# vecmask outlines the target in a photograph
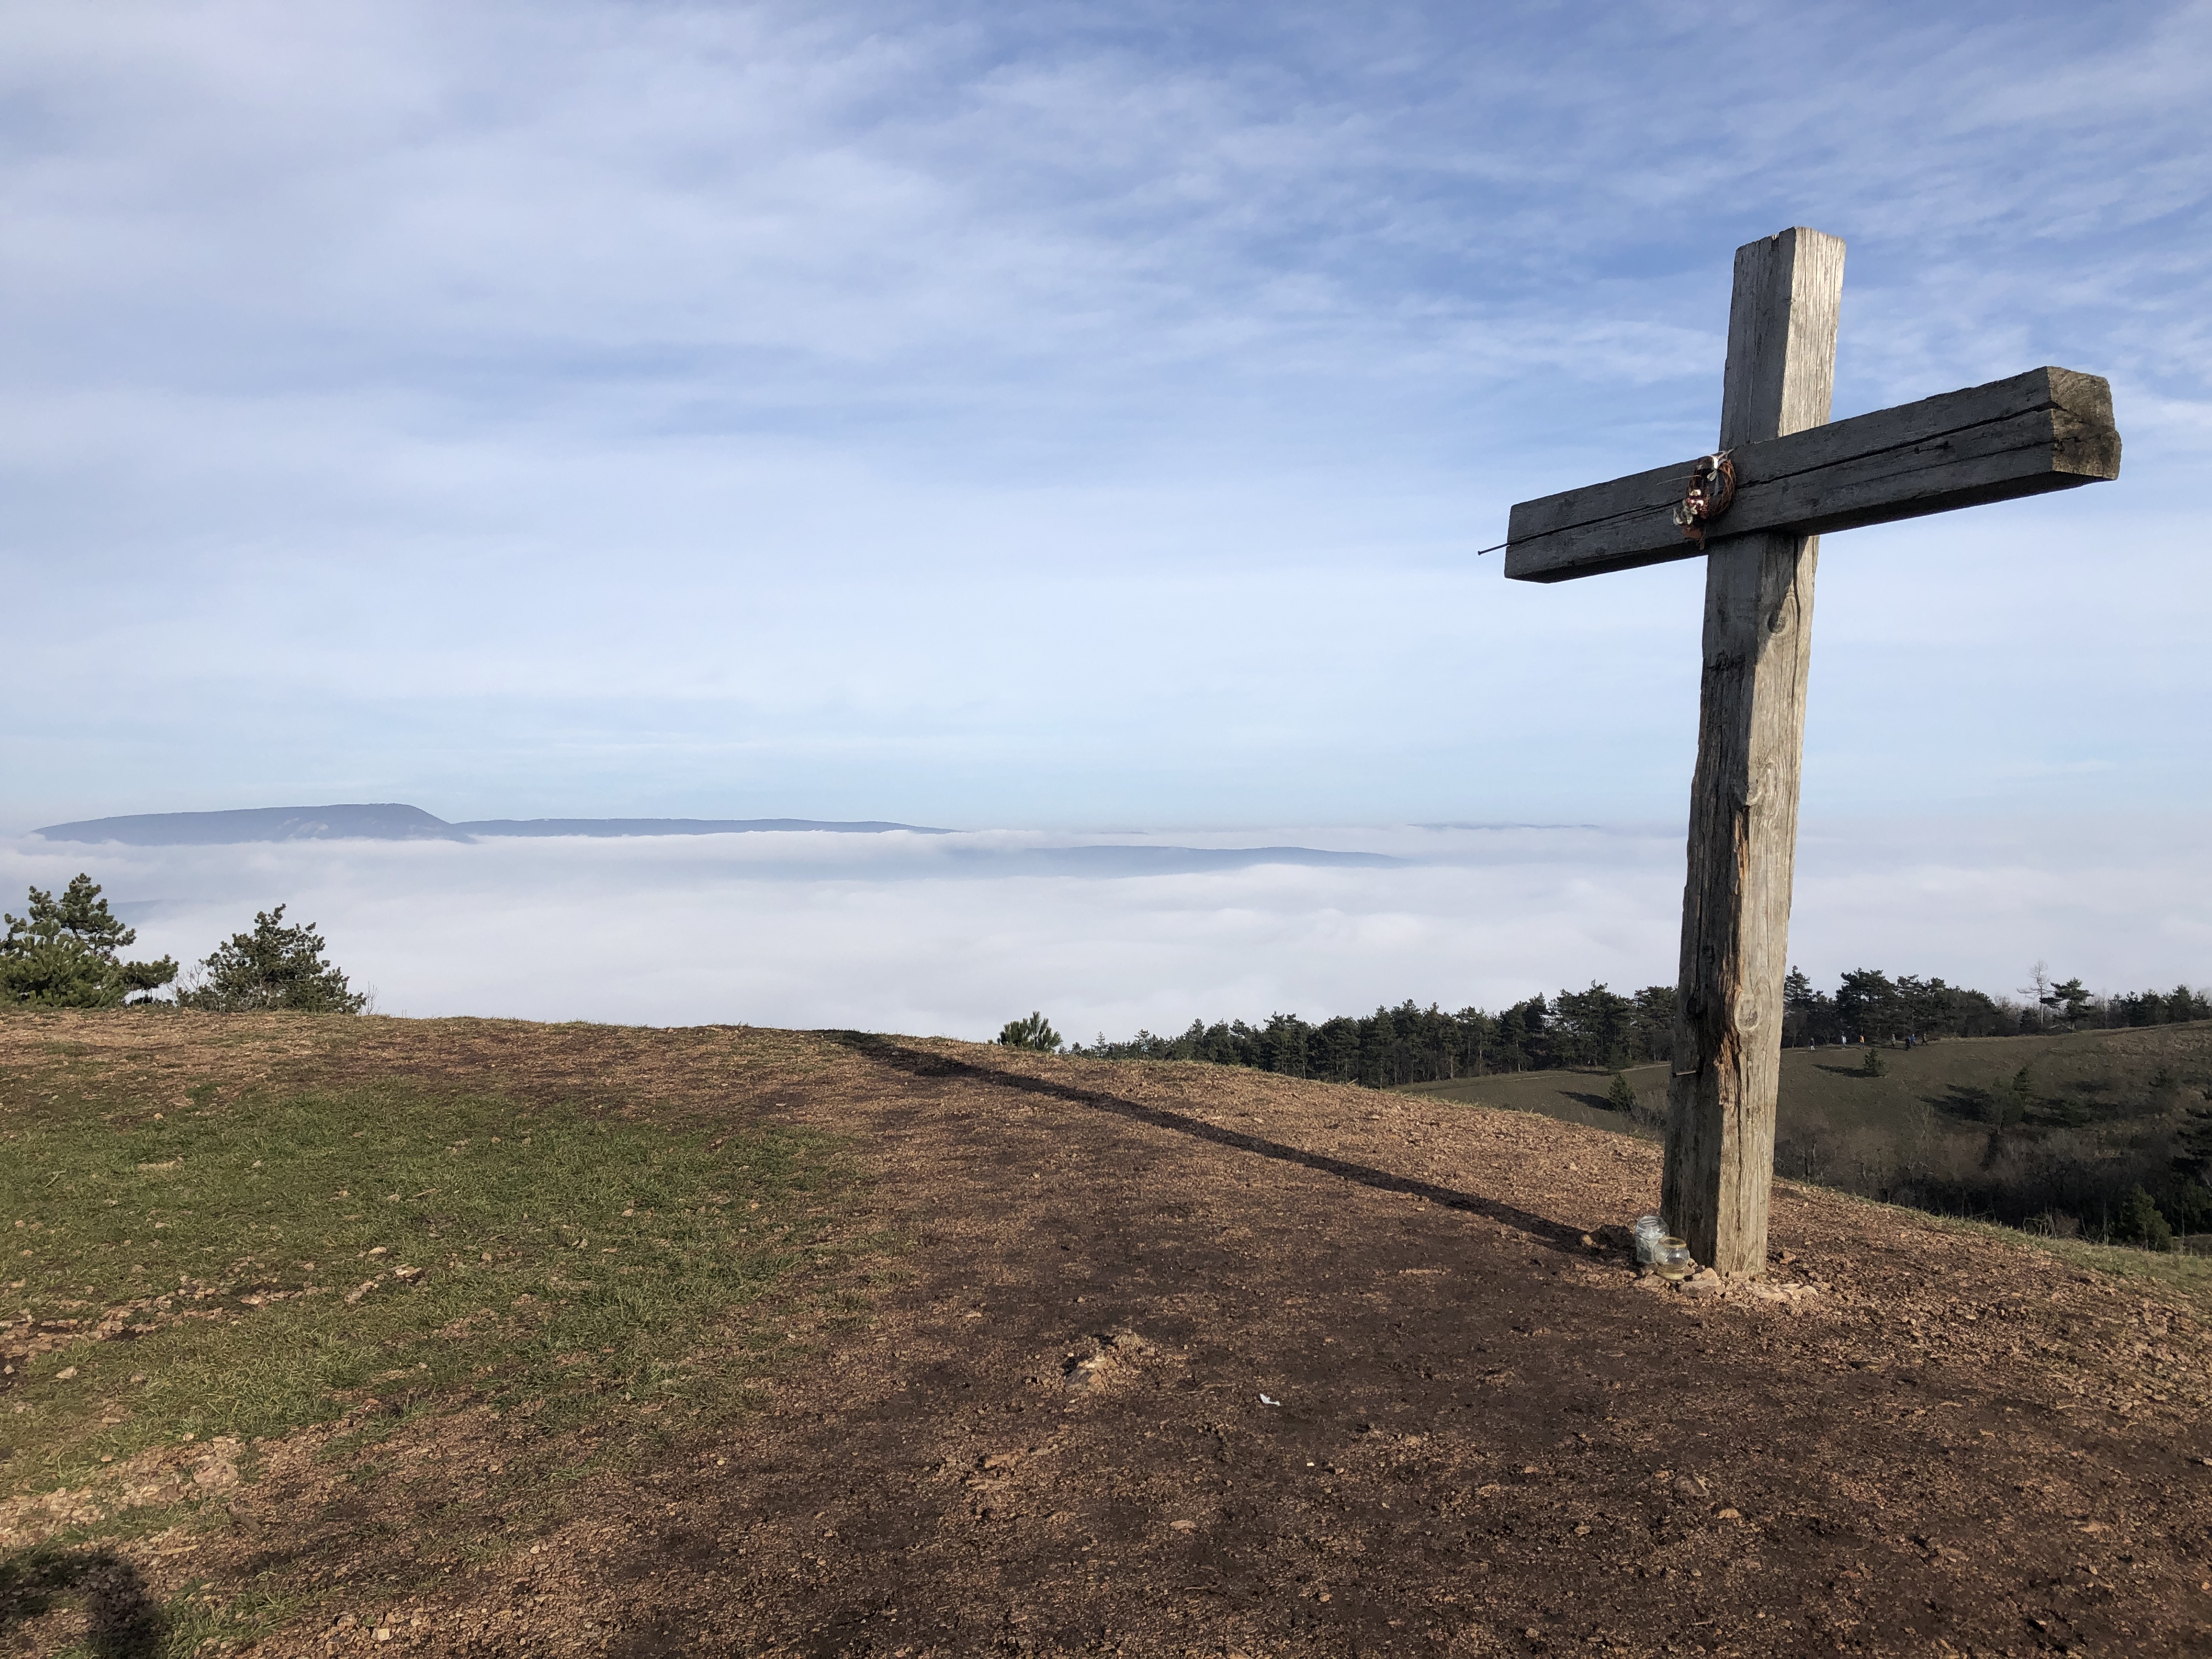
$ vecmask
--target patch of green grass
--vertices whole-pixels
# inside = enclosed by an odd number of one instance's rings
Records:
[[[181,1658],[214,1643],[228,1643],[243,1646],[276,1632],[306,1604],[304,1598],[256,1586],[230,1595],[201,1583],[194,1583],[163,1607],[163,1653]]]
[[[50,1109],[0,1130],[0,1316],[12,1316],[11,1346],[33,1335],[72,1334],[55,1350],[15,1360],[0,1399],[0,1464],[15,1492],[79,1480],[100,1465],[184,1437],[266,1436],[343,1416],[372,1398],[388,1407],[479,1401],[552,1431],[598,1415],[635,1419],[645,1407],[731,1401],[772,1340],[744,1330],[743,1313],[795,1268],[831,1266],[851,1244],[831,1235],[835,1198],[852,1173],[833,1142],[791,1129],[673,1129],[393,1083],[344,1091],[270,1094],[140,1121]],[[119,1313],[124,1328],[100,1341],[81,1334]]]

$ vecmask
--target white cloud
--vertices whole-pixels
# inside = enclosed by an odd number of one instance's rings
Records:
[[[1671,814],[1686,791],[1698,595],[1687,566],[1528,593],[1477,559],[1513,500],[1689,453],[1712,433],[1731,246],[1796,220],[1850,236],[1841,413],[2056,361],[2113,374],[2130,459],[2118,486],[1831,541],[1824,572],[1808,799],[1822,811],[2062,807],[2045,780],[2094,757],[2125,809],[2204,805],[2198,553],[2208,340],[2202,115],[2212,76],[2205,6],[1791,9],[1753,4],[1248,9],[1203,21],[1120,8],[204,3],[0,8],[9,318],[0,431],[14,684],[0,738],[8,828],[94,812],[352,797],[432,798],[462,813],[691,811],[1051,823]]]
[[[1039,1007],[1072,1039],[1182,1029],[1193,1018],[1259,1019],[1277,1010],[1320,1018],[1404,1000],[1490,1006],[1601,979],[1623,989],[1674,980],[1681,869],[1680,835],[1652,829],[1494,829],[1156,833],[1073,838],[1131,847],[1299,845],[1390,854],[1407,862],[1382,869],[1285,866],[1139,877],[1029,873],[1036,852],[1073,839],[1007,831],[939,836],[772,834],[665,839],[309,843],[173,849],[0,842],[0,890],[57,886],[86,869],[141,927],[137,952],[195,959],[275,902],[320,926],[337,961],[391,1012],[867,1029],[987,1038],[1006,1020]],[[2004,994],[2039,957],[2110,990],[2212,980],[2212,822],[2198,817],[2119,830],[2098,821],[1879,821],[1809,825],[1801,855],[1792,957],[1824,983],[1857,966],[1930,974]]]

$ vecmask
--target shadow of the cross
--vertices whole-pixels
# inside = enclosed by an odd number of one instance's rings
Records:
[[[963,1079],[1054,1098],[1249,1153],[1296,1165],[1377,1189],[1418,1196],[1439,1206],[1476,1214],[1512,1228],[1556,1250],[1580,1253],[1584,1248],[1583,1231],[1490,1197],[1472,1194],[1218,1125],[1194,1115],[1107,1094],[908,1048],[884,1037],[856,1031],[825,1031],[819,1035],[884,1064],[918,1078]]]

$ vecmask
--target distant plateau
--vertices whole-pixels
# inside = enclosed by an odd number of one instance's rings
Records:
[[[696,836],[783,831],[866,836],[896,832],[933,836],[956,835],[952,830],[883,821],[826,821],[797,818],[723,819],[659,817],[506,819],[449,822],[409,804],[380,803],[125,815],[48,825],[31,832],[44,841],[149,847],[182,847],[336,840],[473,842],[501,838]],[[1098,877],[1200,873],[1268,865],[1390,868],[1407,861],[1383,854],[1296,847],[1193,848],[1164,845],[1079,844],[954,851],[956,866],[994,866],[1001,871]]]
[[[32,832],[46,840],[149,846],[211,845],[335,839],[468,841],[485,837],[691,836],[775,831],[807,831],[868,834],[897,831],[932,835],[950,834],[949,830],[887,822],[837,822],[800,819],[563,818],[448,822],[412,805],[380,803],[127,815],[45,826]]]

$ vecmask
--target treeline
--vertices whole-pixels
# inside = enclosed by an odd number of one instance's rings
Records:
[[[1534,996],[1497,1012],[1470,1006],[1451,1012],[1408,1001],[1363,1017],[1340,1016],[1316,1022],[1279,1012],[1260,1024],[1197,1019],[1179,1036],[1140,1030],[1132,1038],[1074,1045],[1068,1052],[1093,1058],[1197,1060],[1375,1088],[1523,1071],[1570,1068],[1614,1069],[1671,1059],[1676,988],[1655,985],[1626,996],[1595,982],[1586,989]],[[2212,1018],[2212,1001],[2191,987],[2107,997],[2087,993],[2078,978],[2053,984],[2039,967],[2024,1001],[1948,984],[1942,978],[1860,969],[1845,972],[1833,992],[1816,991],[1807,975],[1793,968],[1785,981],[1784,1041],[1787,1047],[1849,1042],[1879,1044],[2166,1023]]]
[[[2185,983],[2170,990],[2102,995],[2090,992],[2078,977],[2054,983],[2039,965],[2020,1000],[1949,985],[1939,976],[1902,975],[1893,980],[1877,969],[1846,971],[1834,994],[1816,992],[1806,975],[1793,968],[1784,981],[1784,1046],[1838,1042],[1889,1042],[1970,1036],[2037,1035],[2059,1030],[2155,1025],[2212,1018],[2212,1000]]]
[[[1666,1058],[1670,1051],[1676,992],[1673,987],[1650,987],[1626,997],[1595,982],[1585,991],[1534,996],[1496,1013],[1471,1006],[1452,1013],[1411,1001],[1363,1017],[1341,1016],[1317,1022],[1276,1012],[1262,1024],[1196,1020],[1180,1036],[1156,1036],[1142,1030],[1133,1038],[1076,1046],[1069,1052],[1091,1057],[1205,1060],[1311,1079],[1382,1087],[1508,1072],[1585,1066],[1613,1069]]]

